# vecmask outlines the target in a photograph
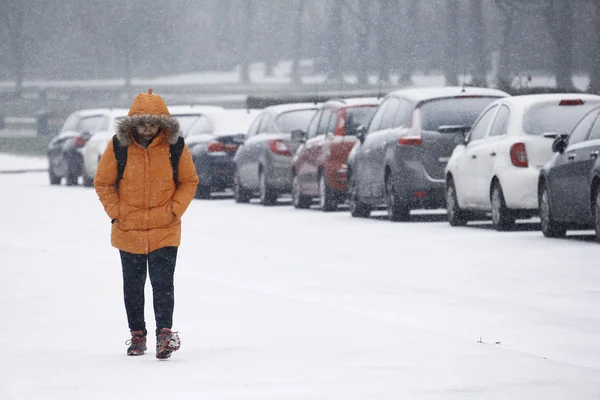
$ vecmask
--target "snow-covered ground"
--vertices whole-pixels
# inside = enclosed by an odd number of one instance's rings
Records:
[[[44,173],[23,174],[0,174],[0,272],[0,318],[4,324],[0,332],[0,399],[269,399],[597,399],[600,392],[600,248],[589,235],[573,236],[566,240],[546,240],[531,224],[516,232],[496,233],[487,224],[452,229],[439,215],[430,223],[420,214],[416,222],[393,224],[378,216],[365,220],[352,219],[347,212],[323,213],[317,210],[298,211],[287,205],[265,208],[256,204],[236,205],[231,199],[193,202],[184,218],[183,240],[176,275],[175,330],[179,330],[183,346],[168,362],[157,361],[152,353],[132,359],[125,355],[128,333],[122,297],[119,253],[109,245],[110,224],[92,188],[50,186]],[[148,283],[146,315],[149,329],[153,329],[151,293]]]
[[[48,169],[48,158],[44,156],[34,157],[26,157],[5,153],[0,153],[0,173],[7,172],[27,170],[33,170]]]

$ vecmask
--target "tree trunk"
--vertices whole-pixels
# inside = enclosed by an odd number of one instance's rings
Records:
[[[546,18],[547,25],[555,44],[555,66],[556,84],[557,88],[567,89],[572,88],[573,58],[573,36],[574,10],[572,0],[551,0],[544,10]]]
[[[343,33],[342,20],[342,0],[334,0],[333,5],[330,11],[329,26],[327,30],[329,34],[329,44],[328,59],[330,75],[328,80],[337,81],[343,81],[342,50],[342,37]]]
[[[590,83],[589,90],[591,93],[600,94],[600,3],[596,3],[595,6],[594,32],[593,37],[595,37],[594,43],[595,49],[593,52],[592,63],[590,77]]]
[[[5,23],[9,33],[10,44],[13,50],[13,62],[15,82],[14,95],[19,98],[22,94],[24,77],[25,61],[25,44],[23,40],[23,35],[24,15],[22,3],[16,1],[9,10],[4,10],[3,14]]]
[[[362,29],[358,30],[357,44],[358,54],[357,64],[358,68],[357,75],[357,83],[361,86],[367,86],[369,82],[368,77],[369,79],[369,41],[371,34],[371,14],[370,12],[372,0],[359,0],[359,13],[364,19],[364,23],[362,23]]]
[[[298,4],[295,27],[294,28],[294,49],[292,65],[291,70],[291,79],[294,84],[302,84],[301,80],[299,68],[300,61],[302,54],[303,26],[303,21],[305,0],[299,0]]]
[[[229,35],[229,27],[231,26],[230,22],[229,13],[231,2],[230,0],[219,0],[217,9],[216,14],[217,37],[216,44],[216,49],[220,51],[227,48]]]
[[[416,66],[417,50],[418,46],[417,43],[419,36],[418,30],[420,26],[418,19],[419,15],[419,5],[418,0],[408,0],[407,9],[407,19],[408,23],[405,27],[404,31],[406,31],[404,51],[401,57],[404,59],[404,66],[399,81],[400,84],[408,84],[412,83],[412,75],[414,72]]]
[[[487,67],[488,55],[485,51],[485,33],[483,7],[483,0],[471,0],[471,24],[471,30],[472,58],[473,62],[472,83],[474,86],[483,87],[487,86]]]
[[[389,55],[390,47],[390,29],[391,31],[390,19],[392,16],[389,11],[392,7],[391,0],[379,0],[379,11],[377,27],[379,62],[379,71],[378,76],[380,83],[389,80],[390,70],[390,59]]]
[[[513,21],[514,15],[512,7],[506,6],[500,8],[503,14],[502,31],[502,40],[500,50],[498,65],[498,88],[504,91],[508,91],[511,86],[511,63],[512,41]]]
[[[252,33],[253,15],[253,0],[243,0],[245,8],[244,17],[245,18],[244,25],[244,36],[242,42],[241,56],[240,71],[240,83],[250,83],[250,75],[249,71],[250,67],[250,49]]]
[[[450,86],[454,86],[458,85],[458,77],[459,69],[458,65],[459,47],[458,24],[458,0],[446,0],[447,12],[448,42],[446,48],[446,66],[445,71],[446,85]]]

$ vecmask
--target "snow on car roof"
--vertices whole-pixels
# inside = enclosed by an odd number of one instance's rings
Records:
[[[428,87],[403,89],[391,92],[387,96],[401,96],[409,99],[415,102],[425,101],[440,98],[459,96],[467,96],[471,95],[478,96],[491,96],[504,97],[511,96],[507,93],[497,89],[474,87],[450,86],[452,87]]]
[[[279,114],[285,112],[299,110],[310,109],[314,109],[318,108],[321,103],[290,103],[286,104],[283,104],[266,107],[264,111],[268,111],[274,114]]]
[[[600,101],[600,96],[591,94],[573,93],[555,93],[553,94],[536,94],[515,96],[502,99],[502,101],[515,106],[525,108],[536,104],[552,102],[559,102],[563,100],[571,100],[596,101]]]
[[[261,110],[251,109],[225,109],[223,112],[209,116],[213,123],[214,128],[213,133],[216,134],[232,134],[241,133],[245,134],[248,130],[249,127]]]

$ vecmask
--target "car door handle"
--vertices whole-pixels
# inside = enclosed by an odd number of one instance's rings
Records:
[[[568,154],[568,159],[571,163],[572,162],[575,160],[575,156],[574,154],[570,154],[569,156]]]
[[[599,152],[600,151],[595,151],[590,153],[590,158],[594,159],[598,158]]]
[[[494,157],[498,154],[496,152],[492,152],[490,155],[493,157]]]
[[[476,159],[478,157],[474,154],[472,155],[471,156],[472,159]]]

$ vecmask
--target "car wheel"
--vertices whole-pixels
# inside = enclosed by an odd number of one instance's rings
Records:
[[[452,180],[450,180],[447,185],[446,192],[446,202],[447,214],[450,225],[454,227],[464,226],[467,224],[468,220],[466,212],[460,209],[457,199],[457,196],[455,186]]]
[[[51,167],[49,169],[49,180],[51,185],[60,185],[61,183],[61,179],[63,179],[59,176],[55,175]]]
[[[66,185],[69,186],[76,186],[79,184],[78,180],[79,176],[74,174],[68,174],[66,178]]]
[[[540,200],[540,214],[541,226],[542,232],[545,237],[554,238],[564,237],[566,234],[566,229],[563,224],[557,223],[554,219],[550,206],[549,197],[549,191],[548,186],[544,184],[541,195]]]
[[[195,195],[193,196],[197,199],[201,199],[206,200],[211,199],[211,192],[210,187],[204,185],[198,184],[196,188]]]
[[[267,206],[274,205],[277,201],[277,194],[270,188],[268,186],[266,179],[266,175],[263,171],[259,171],[259,197],[261,205]]]
[[[83,185],[86,187],[92,187],[93,185],[94,178],[90,177],[89,177],[86,175],[84,175],[83,178]]]
[[[334,192],[329,188],[327,184],[326,179],[324,172],[320,173],[319,186],[319,203],[321,210],[325,212],[329,212],[337,210],[338,204],[337,199]]]
[[[239,173],[236,171],[234,178],[233,193],[234,191],[234,199],[236,203],[249,203],[251,199],[251,193],[247,189],[243,188],[240,180]]]
[[[357,184],[352,176],[350,176],[349,183],[349,187],[348,194],[349,192],[348,200],[348,204],[350,211],[352,217],[359,218],[368,218],[371,213],[371,206],[361,201],[358,192]]]
[[[406,203],[402,201],[395,188],[391,174],[388,174],[385,179],[386,199],[389,220],[393,222],[404,221],[410,221],[410,207]]]
[[[596,240],[600,242],[600,189],[596,189],[595,202],[595,208],[594,212],[595,220]]]
[[[297,209],[305,209],[309,208],[312,202],[311,198],[302,195],[299,182],[299,177],[295,174],[292,183],[292,200],[293,206]]]
[[[495,183],[493,187],[491,196],[492,220],[494,228],[498,231],[507,231],[514,228],[516,219],[512,212],[507,208],[501,187],[499,183]]]

